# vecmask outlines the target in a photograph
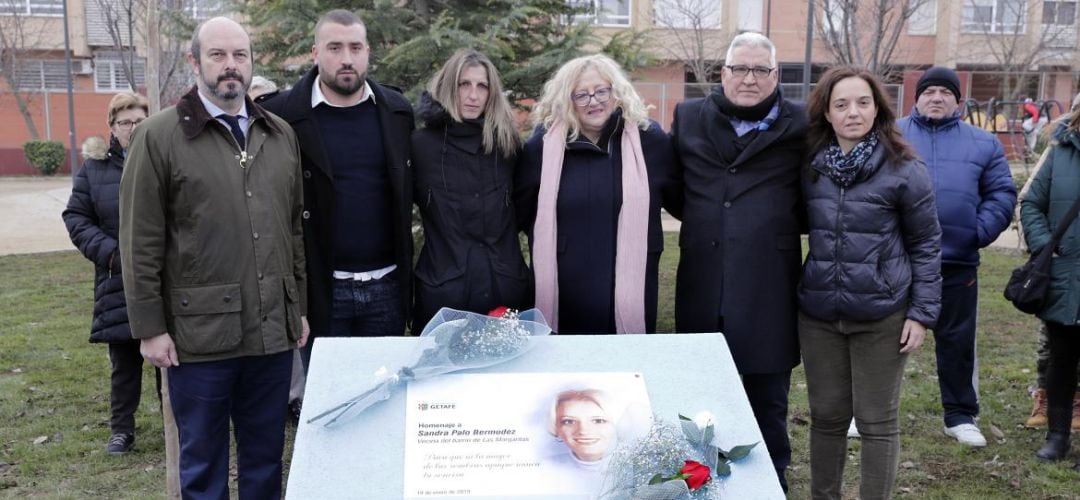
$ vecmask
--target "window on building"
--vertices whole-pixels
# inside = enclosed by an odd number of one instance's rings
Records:
[[[631,0],[568,0],[569,5],[580,8],[584,11],[574,15],[572,21],[593,24],[613,26],[630,26]]]
[[[910,0],[909,5],[915,6],[908,20],[908,33],[912,35],[932,35],[936,33],[937,0]]]
[[[0,0],[0,16],[5,14],[12,15],[53,16],[63,16],[63,0]]]
[[[1024,33],[1027,16],[1027,0],[966,0],[963,7],[962,28],[963,32],[980,32],[1014,34]]]
[[[721,10],[722,2],[718,0],[654,0],[653,4],[655,24],[662,27],[685,29],[701,28],[706,29],[721,29]]]
[[[1064,0],[1060,1],[1047,1],[1043,3],[1043,14],[1042,18],[1043,30],[1043,40],[1046,46],[1057,48],[1071,48],[1076,46],[1077,37],[1076,16],[1077,0]]]
[[[67,63],[63,60],[25,60],[19,61],[16,73],[16,85],[19,90],[24,91],[54,90],[62,91],[67,89],[67,83],[70,77],[67,70]]]
[[[1076,22],[1076,0],[1069,1],[1047,1],[1043,3],[1043,19],[1042,23],[1046,25],[1069,26],[1075,26]]]
[[[737,29],[740,31],[763,31],[763,12],[764,2],[757,0],[739,0],[738,7],[738,18]]]
[[[97,56],[94,61],[94,71],[95,91],[103,92],[136,91],[130,85],[124,70],[124,64],[119,56]],[[145,85],[145,60],[137,58],[134,65],[134,77],[136,86]]]

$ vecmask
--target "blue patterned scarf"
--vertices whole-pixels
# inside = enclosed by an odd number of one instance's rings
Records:
[[[877,132],[872,130],[869,134],[846,154],[841,149],[835,138],[824,153],[824,161],[826,168],[824,173],[838,185],[845,188],[853,184],[863,167],[867,162],[879,142]]]

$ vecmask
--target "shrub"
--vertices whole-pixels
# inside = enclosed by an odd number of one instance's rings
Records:
[[[63,143],[56,141],[29,141],[24,144],[24,153],[29,163],[44,175],[48,176],[54,174],[63,163],[65,159],[65,149]]]

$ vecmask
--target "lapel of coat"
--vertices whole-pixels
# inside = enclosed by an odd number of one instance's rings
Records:
[[[407,155],[411,115],[411,108],[403,108],[386,94],[381,86],[372,80],[367,80],[375,98],[377,114],[380,126],[383,143],[387,158],[387,169],[392,170],[404,166]],[[390,181],[394,182],[394,176],[391,172]]]
[[[329,178],[333,177],[326,151],[317,122],[312,118],[313,110],[311,104],[312,87],[317,77],[317,67],[315,67],[299,82],[289,94],[287,100],[284,105],[285,115],[289,117],[288,121],[293,128],[304,155],[308,157],[309,163],[322,172]]]

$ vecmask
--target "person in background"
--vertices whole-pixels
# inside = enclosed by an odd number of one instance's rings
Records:
[[[1039,330],[1036,366],[1036,387],[1032,393],[1033,405],[1030,415],[1024,422],[1025,426],[1031,428],[1043,428],[1047,426],[1046,376],[1050,356],[1049,352],[1046,325],[1042,323]],[[1033,180],[1046,161],[1052,148],[1047,147],[1031,171],[1020,193],[1021,201],[1028,191]],[[1073,401],[1071,427],[1072,431],[1080,431],[1080,386],[1077,386]],[[1046,129],[1052,134],[1061,125],[1067,122],[1072,113],[1065,113]],[[1080,92],[1072,100],[1071,111],[1073,113],[1080,109]],[[1080,367],[1078,367],[1078,379],[1080,379]]]
[[[532,307],[531,274],[522,257],[514,206],[511,202],[513,181],[521,146],[521,139],[515,127],[511,106],[506,97],[497,70],[486,55],[471,49],[461,49],[450,57],[420,96],[416,114],[425,126],[413,132],[411,144],[415,183],[414,195],[423,223],[424,242],[415,270],[416,285],[413,324],[420,329],[442,306],[484,314],[500,305],[521,311]]]
[[[1045,378],[1047,405],[1047,431],[1045,443],[1035,454],[1038,459],[1048,461],[1065,459],[1069,451],[1072,417],[1080,365],[1080,327],[1076,326],[1080,318],[1080,285],[1075,278],[1080,267],[1080,241],[1077,237],[1078,227],[1074,220],[1065,232],[1061,244],[1055,248],[1046,305],[1037,315],[1045,324],[1049,359]],[[1026,241],[1032,253],[1042,250],[1066,213],[1080,195],[1080,176],[1075,175],[1080,167],[1080,112],[1074,110],[1065,123],[1060,124],[1054,132],[1054,140],[1043,165],[1034,176],[1021,201],[1021,220]],[[1080,472],[1080,460],[1073,467]]]
[[[934,330],[938,378],[944,419],[944,433],[962,444],[975,447],[987,446],[986,440],[976,424],[979,408],[977,351],[976,346],[979,250],[993,242],[1011,223],[1016,202],[1016,190],[1002,144],[992,134],[960,121],[960,80],[954,70],[934,66],[923,74],[916,85],[916,103],[909,116],[900,120],[897,125],[906,140],[910,142],[926,166],[933,181],[938,216],[942,232],[941,251],[943,282],[941,312]]]
[[[647,114],[647,108],[617,63],[602,54],[576,58],[564,64],[544,86],[543,95],[532,111],[537,130],[526,143],[515,189],[522,226],[530,230],[536,306],[558,334],[583,334],[646,333],[655,331],[658,296],[658,266],[664,243],[659,213],[662,206],[677,217],[680,212],[679,185],[676,175],[676,159],[667,134]]]
[[[805,162],[806,117],[802,106],[785,99],[780,89],[775,45],[765,36],[748,31],[733,38],[721,72],[721,83],[705,98],[688,100],[676,106],[671,134],[682,168],[682,189],[685,199],[679,243],[680,253],[676,282],[675,313],[676,330],[685,333],[723,332],[782,487],[787,490],[785,471],[792,457],[787,422],[791,370],[799,364],[795,292],[800,269],[801,239],[805,218],[799,187],[800,170]]]
[[[143,358],[139,351],[139,342],[132,337],[126,307],[118,239],[120,221],[119,196],[121,175],[133,131],[149,114],[149,102],[145,97],[130,93],[118,93],[111,99],[106,113],[110,134],[107,146],[100,138],[92,137],[83,143],[84,164],[74,177],[72,193],[62,216],[73,244],[95,265],[93,318],[91,325],[90,342],[107,343],[109,358],[112,367],[110,380],[111,434],[106,449],[109,454],[120,455],[130,452],[135,442],[135,414],[141,399]],[[159,370],[155,369],[159,396],[161,380]]]
[[[248,97],[257,103],[261,103],[272,98],[278,94],[278,87],[273,81],[261,76],[257,75],[252,77],[252,82],[248,92]]]
[[[941,310],[941,234],[930,175],[896,128],[892,106],[877,77],[861,67],[837,67],[825,72],[808,100],[810,163],[801,181],[809,220],[809,249],[798,288],[799,316],[799,339],[805,371],[811,419],[810,440],[811,497],[815,499],[841,499],[844,467],[848,451],[846,433],[853,415],[861,434],[859,499],[890,499],[899,462],[899,402],[906,359],[922,344],[927,328],[933,328]]]

